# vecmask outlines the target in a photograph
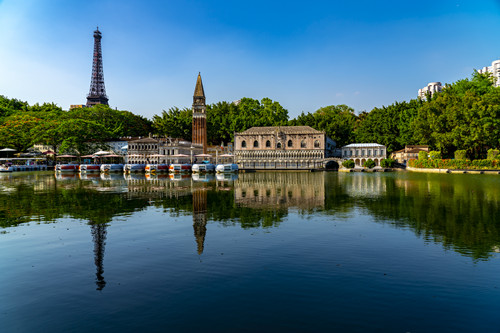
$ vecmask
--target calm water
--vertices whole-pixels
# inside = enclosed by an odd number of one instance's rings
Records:
[[[397,173],[259,173],[219,178],[212,176],[197,178],[146,178],[143,174],[126,178],[121,175],[83,179],[73,175],[56,178],[51,172],[0,174],[0,332],[7,332],[334,332],[500,332],[500,176]]]

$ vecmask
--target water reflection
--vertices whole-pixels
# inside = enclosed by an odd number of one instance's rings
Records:
[[[486,259],[499,248],[500,230],[500,177],[487,175],[441,175],[402,173],[374,174],[354,173],[250,173],[219,175],[157,175],[132,174],[88,175],[66,174],[56,176],[52,173],[42,172],[0,175],[0,226],[6,228],[30,221],[54,222],[63,217],[70,217],[91,222],[98,282],[104,286],[102,263],[106,238],[106,226],[115,216],[128,215],[152,206],[180,215],[192,216],[197,253],[203,254],[208,222],[214,221],[223,226],[238,226],[244,228],[270,228],[279,226],[288,215],[291,208],[309,216],[320,214],[341,220],[360,211],[372,217],[376,223],[383,223],[398,228],[408,228],[426,241],[440,243],[445,247],[474,258]]]
[[[105,248],[107,232],[107,226],[104,224],[90,222],[91,227],[91,231],[94,244],[94,260],[96,268],[96,290],[101,290],[105,287],[106,283],[103,276],[104,270],[103,265]]]

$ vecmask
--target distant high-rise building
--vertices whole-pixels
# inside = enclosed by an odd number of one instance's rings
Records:
[[[438,92],[441,92],[443,87],[442,86],[441,82],[429,82],[427,86],[418,90],[418,97],[424,99],[425,99],[428,93],[432,96],[434,94]]]
[[[485,67],[481,68],[483,69],[478,70],[479,73],[492,73],[492,74],[495,79],[495,87],[499,87],[500,85],[500,60],[496,60],[494,61],[493,61],[491,66]]]
[[[207,150],[207,130],[206,111],[205,96],[200,72],[197,79],[197,80],[193,98],[192,113],[193,113],[192,130],[192,142],[193,146],[197,145],[201,145],[203,148],[203,154],[206,154]]]
[[[88,93],[86,106],[90,107],[97,104],[103,104],[108,105],[108,98],[106,95],[103,73],[103,67],[101,45],[101,41],[102,37],[101,32],[97,28],[94,32],[94,47],[93,60],[91,82],[89,94]]]

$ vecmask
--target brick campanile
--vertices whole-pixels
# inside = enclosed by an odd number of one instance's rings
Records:
[[[193,113],[192,130],[192,144],[199,144],[203,146],[203,154],[207,154],[207,133],[206,110],[205,97],[204,90],[200,73],[198,74],[197,80],[193,98],[192,113]]]

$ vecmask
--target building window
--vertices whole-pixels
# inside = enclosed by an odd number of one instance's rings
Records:
[[[355,153],[356,156],[359,156],[359,150],[356,150]]]
[[[270,148],[271,147],[271,143],[268,139],[266,142],[266,148]]]
[[[320,143],[319,140],[316,140],[314,143],[314,148],[319,148],[320,147]]]
[[[351,149],[350,151],[350,156],[354,155],[353,154],[353,151]]]
[[[292,140],[289,140],[287,146],[289,147],[293,147],[293,143]]]
[[[348,151],[344,150],[344,154],[342,155],[347,156],[347,152]]]
[[[258,142],[256,139],[253,144],[254,149],[255,148],[258,148],[259,146]]]
[[[279,149],[281,149],[282,146],[280,142],[278,142],[277,147]]]
[[[368,150],[368,156],[371,156],[371,150]]]
[[[365,151],[364,148],[361,152],[361,156],[365,156]]]
[[[306,148],[306,142],[307,141],[303,140],[301,142],[301,148]]]
[[[242,148],[246,148],[246,141],[242,141],[241,146]]]

